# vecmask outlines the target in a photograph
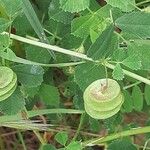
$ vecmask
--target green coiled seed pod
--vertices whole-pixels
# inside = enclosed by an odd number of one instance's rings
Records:
[[[116,114],[120,109],[124,100],[124,98],[119,85],[115,80],[109,79],[100,79],[95,81],[88,86],[84,92],[83,99],[84,97],[84,104],[86,112],[93,118],[98,119],[105,119],[110,117]]]
[[[17,84],[17,77],[15,73],[10,68],[2,66],[0,66],[0,101],[2,101],[6,99],[10,96],[11,96],[14,91],[15,91]]]

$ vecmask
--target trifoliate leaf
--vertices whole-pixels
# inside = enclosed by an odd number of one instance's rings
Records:
[[[113,6],[113,7],[117,7],[121,9],[122,11],[127,12],[131,11],[135,9],[135,0],[124,0],[126,1],[118,0],[106,0],[107,4],[109,4]]]
[[[123,60],[122,64],[128,67],[133,70],[137,70],[141,68],[142,66],[142,64],[140,60],[137,56],[133,55],[135,56],[130,56]]]
[[[84,10],[89,7],[90,1],[91,0],[60,0],[60,7],[65,11],[72,12],[70,13],[78,12]]]
[[[118,80],[122,80],[124,78],[124,74],[122,69],[120,65],[121,64],[117,64],[114,69],[112,75],[114,79]]]
[[[136,86],[134,87],[133,88],[132,93],[132,97],[134,108],[136,111],[141,111],[143,107],[143,97],[141,89],[137,86]]]

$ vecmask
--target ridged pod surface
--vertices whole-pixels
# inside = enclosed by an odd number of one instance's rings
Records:
[[[120,109],[124,100],[124,98],[119,85],[115,80],[111,79],[99,79],[90,84],[86,89],[83,96],[84,100],[85,111],[93,118],[98,119],[106,119],[116,114]]]
[[[8,67],[2,66],[0,66],[0,101],[2,101],[6,99],[11,96],[14,91],[15,91],[17,84],[17,77],[15,73]]]

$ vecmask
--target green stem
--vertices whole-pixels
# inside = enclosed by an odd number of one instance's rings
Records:
[[[126,86],[122,88],[125,90],[132,87],[137,85],[141,83],[142,82],[138,81],[134,83]]]
[[[52,33],[46,29],[44,29],[44,31],[55,38],[59,39],[57,40],[62,40],[62,38]]]
[[[120,138],[128,136],[132,136],[134,135],[148,133],[150,132],[150,126],[148,126],[146,127],[133,128],[131,129],[126,131],[120,132],[106,136],[107,137],[103,137],[97,138],[83,142],[82,145],[83,147],[90,146],[98,145],[104,143],[105,143],[109,141],[110,141]]]
[[[123,70],[124,74],[126,74],[126,75],[138,80],[146,84],[150,85],[150,80],[147,79],[143,77],[131,72],[124,69]],[[108,64],[105,64],[108,68],[113,69],[115,68],[115,66],[111,64],[107,63]]]
[[[94,62],[96,63],[100,61],[95,61],[91,58],[87,57],[87,55],[80,53],[72,51],[65,49],[55,46],[54,46],[40,42],[31,40],[26,38],[22,37],[12,34],[10,34],[10,37],[13,39],[26,43],[40,47],[41,47],[52,50],[58,52],[72,56],[73,56],[89,61]],[[150,85],[150,80],[147,79],[143,77],[129,71],[125,70],[123,70],[124,74],[125,74],[142,82]],[[108,63],[107,65],[106,63],[106,67],[111,68],[109,69],[113,69],[116,67],[113,65]],[[9,34],[6,32],[2,33],[5,34]]]
[[[92,61],[93,61],[92,59],[83,54],[68,50],[61,48],[60,47],[51,45],[44,43],[32,40],[19,36],[12,34],[10,34],[10,36],[11,38],[19,41],[25,43],[40,47],[52,50],[56,52],[58,52],[69,55],[80,58],[85,60]],[[4,32],[4,34],[9,34],[6,32]]]
[[[40,141],[43,146],[44,144],[45,146],[46,142],[41,136],[39,132],[40,131],[34,131],[36,130],[33,131],[34,133],[37,137],[39,141]]]
[[[28,150],[27,149],[25,145],[25,143],[22,136],[21,131],[20,133],[19,129],[17,133],[19,138],[24,150]]]
[[[148,3],[149,1],[150,3],[150,0],[147,0],[140,2],[135,5],[138,6]]]
[[[83,123],[84,122],[85,114],[82,114],[81,116],[79,125],[77,131],[74,136],[72,140],[73,141],[75,141],[79,134]]]
[[[36,135],[38,139],[41,143],[42,145],[46,144],[46,142],[43,138],[39,132],[40,131],[33,130],[34,134]],[[26,108],[25,106],[24,109],[25,113],[26,111],[27,117],[28,118],[29,118],[27,109]]]

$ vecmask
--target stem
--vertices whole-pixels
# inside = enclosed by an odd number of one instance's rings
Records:
[[[39,132],[40,131],[34,131],[36,130],[33,131],[35,135],[36,135],[38,139],[41,143],[43,145],[47,144],[46,143],[45,141],[41,136]]]
[[[42,145],[46,144],[46,142],[42,137],[39,132],[40,131],[33,130],[34,134],[36,135],[38,139],[41,143]],[[25,106],[24,109],[24,110],[27,115],[27,117],[26,115],[27,119],[29,118],[27,109],[26,108]]]
[[[23,139],[22,135],[20,131],[17,132],[19,138],[24,150],[28,150],[27,149],[25,145],[25,143]]]
[[[147,0],[140,2],[135,5],[138,6],[139,6],[144,4],[150,2],[150,0]]]
[[[146,150],[147,148],[147,146],[150,141],[150,139],[148,139],[145,143],[145,144],[143,148],[143,150]]]
[[[79,134],[83,123],[84,122],[85,114],[82,114],[81,117],[79,125],[77,131],[74,136],[72,140],[73,141],[75,141]]]
[[[24,43],[30,44],[36,46],[52,50],[56,52],[58,52],[73,56],[84,59],[89,61],[93,61],[92,58],[90,58],[83,54],[68,50],[61,48],[60,47],[51,45],[44,43],[32,40],[19,36],[12,34],[10,34],[10,38],[20,41]],[[9,34],[6,32],[4,32],[4,34]]]
[[[46,29],[44,29],[44,31],[55,38],[59,39],[57,40],[62,40],[62,38],[56,35],[55,35]]]
[[[55,46],[54,46],[40,42],[31,40],[26,38],[22,37],[12,34],[10,34],[10,37],[13,39],[26,43],[40,47],[52,50],[58,52],[73,56],[89,61],[97,63],[95,62],[99,62],[98,61],[94,61],[93,59],[88,57],[84,54],[72,51],[65,49]],[[150,85],[150,80],[147,79],[143,77],[129,71],[123,69],[124,74],[126,74],[126,75],[136,79],[140,81],[149,85]],[[114,69],[115,67],[114,65],[107,63],[106,66],[107,68]],[[8,34],[7,32],[3,32],[3,34]]]
[[[142,82],[138,81],[134,83],[126,86],[122,88],[125,90],[132,87],[137,85],[141,83]]]
[[[150,85],[150,80],[147,79],[143,77],[131,72],[124,69],[123,70],[124,74],[126,74],[126,75],[138,80],[146,84]],[[108,68],[113,69],[115,68],[115,66],[111,64],[107,63],[108,64],[105,64]]]
[[[109,135],[105,137],[96,138],[88,141],[83,142],[82,145],[84,147],[89,146],[100,145],[98,144],[106,143],[106,142],[114,140],[120,138],[124,137],[129,136],[140,134],[149,133],[150,131],[150,126],[145,127],[133,128],[131,129],[126,131],[120,132],[113,134]]]

